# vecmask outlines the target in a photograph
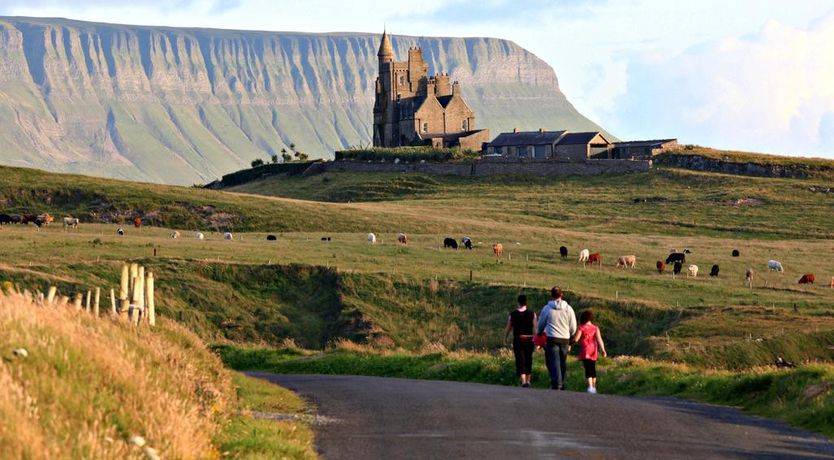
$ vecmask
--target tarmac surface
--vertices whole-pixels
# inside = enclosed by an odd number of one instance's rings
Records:
[[[320,423],[314,423],[317,449],[323,459],[498,459],[521,458],[550,459],[752,459],[762,460],[834,458],[834,445],[824,437],[790,428],[778,422],[746,415],[733,408],[693,403],[671,398],[635,398],[454,382],[354,376],[284,375],[250,372],[251,376],[265,379],[295,391],[314,405]]]

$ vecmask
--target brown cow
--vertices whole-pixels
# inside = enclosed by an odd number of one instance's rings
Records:
[[[496,257],[501,257],[503,253],[503,245],[500,243],[498,243],[493,245],[493,250]]]
[[[754,276],[754,271],[752,268],[748,268],[745,275],[746,282],[750,288],[752,288]]]
[[[799,281],[798,284],[814,284],[815,280],[815,275],[811,273],[807,273],[802,276]]]
[[[408,240],[406,235],[402,233],[401,232],[398,236],[398,242],[403,245],[407,245],[408,244]]]
[[[140,228],[142,224],[142,219],[138,217],[137,217],[133,219],[133,224],[135,228]]]
[[[834,277],[832,277],[830,285],[830,288],[834,289]]]
[[[665,266],[664,262],[660,260],[659,259],[656,263],[656,268],[659,274],[661,274],[664,272]]]
[[[616,268],[621,266],[625,268],[636,268],[636,255],[627,255],[625,256],[620,256],[617,261]]]
[[[589,255],[588,264],[592,264],[596,263],[601,266],[602,258],[600,253],[594,253]]]

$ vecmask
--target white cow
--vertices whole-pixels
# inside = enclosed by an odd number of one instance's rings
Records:
[[[580,251],[579,258],[579,262],[586,262],[589,260],[590,252],[588,249],[583,249]]]
[[[771,271],[783,272],[783,268],[782,263],[776,260],[769,260],[767,266],[768,264],[768,269]]]
[[[230,232],[225,232],[224,235],[224,239],[227,240],[233,240],[233,234]]]
[[[200,232],[199,232],[195,234],[195,238],[199,240],[204,240],[205,238],[204,234]]]
[[[368,233],[367,238],[368,243],[371,244],[375,244],[376,242],[376,235],[373,233]]]
[[[688,267],[688,276],[695,277],[697,277],[698,271],[699,270],[698,266],[693,264]]]
[[[78,218],[68,217],[64,217],[63,220],[63,227],[66,228],[66,227],[77,228],[80,222]]]
[[[125,232],[123,228],[118,228],[117,230],[117,234],[121,236],[124,236]]]
[[[177,239],[180,238],[181,235],[179,231],[175,231],[171,234],[171,238],[173,239]]]

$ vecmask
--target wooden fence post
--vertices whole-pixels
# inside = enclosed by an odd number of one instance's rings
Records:
[[[148,322],[149,326],[155,326],[155,307],[154,276],[152,272],[148,272],[146,280],[146,284],[147,310],[147,314]]]
[[[143,308],[144,286],[144,267],[137,267],[137,277],[133,279],[132,300],[131,311],[129,319],[132,324],[138,324]]]
[[[100,287],[96,287],[95,289],[94,302],[94,308],[93,312],[95,317],[99,317],[100,311],[100,291],[101,291]]]
[[[90,314],[91,308],[91,291],[87,290],[86,294],[85,311]]]
[[[118,318],[123,321],[130,321],[130,301],[127,299],[121,299],[118,314]]]
[[[76,293],[73,304],[76,310],[76,311],[80,311],[82,308],[82,294],[80,293]]]
[[[123,264],[122,269],[120,284],[120,292],[119,299],[123,300],[128,298],[129,280],[129,268],[127,264]]]
[[[115,294],[115,290],[111,288],[110,290],[111,310],[111,314],[113,317],[117,317],[118,312],[117,307]]]
[[[53,304],[55,300],[57,289],[55,286],[50,286],[48,290],[47,298],[46,300],[48,304]]]

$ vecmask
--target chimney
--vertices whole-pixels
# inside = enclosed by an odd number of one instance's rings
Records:
[[[541,133],[545,132],[544,131],[543,128],[539,128],[538,132]]]
[[[513,133],[518,133],[519,131],[517,127],[513,128]]]

